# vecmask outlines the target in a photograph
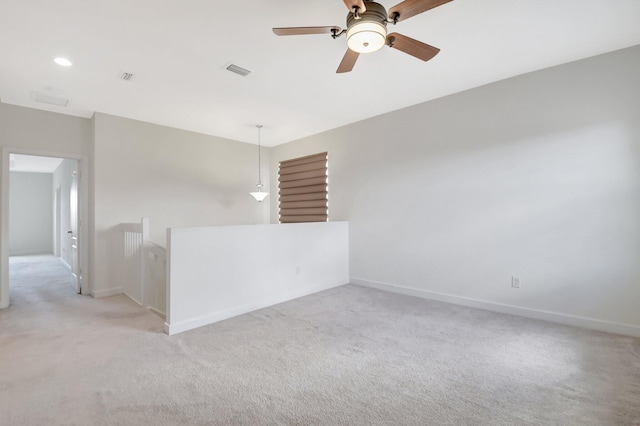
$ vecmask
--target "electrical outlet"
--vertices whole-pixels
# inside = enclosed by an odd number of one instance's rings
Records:
[[[514,288],[520,288],[520,278],[518,277],[512,276],[511,282],[511,286]]]

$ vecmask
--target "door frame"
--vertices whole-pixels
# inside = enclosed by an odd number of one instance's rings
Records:
[[[8,307],[10,303],[9,272],[9,194],[10,168],[10,154],[17,154],[70,159],[78,161],[78,170],[80,175],[78,181],[79,210],[78,215],[79,221],[78,225],[79,241],[81,246],[79,252],[81,277],[80,281],[81,291],[83,295],[91,294],[92,284],[89,279],[90,275],[89,264],[89,235],[90,231],[89,212],[89,159],[88,155],[63,152],[46,151],[7,146],[3,146],[2,151],[0,180],[1,184],[0,215],[0,309]]]
[[[55,216],[54,225],[54,254],[57,258],[61,256],[61,240],[60,236],[61,232],[61,187],[59,184],[54,190],[54,212]]]

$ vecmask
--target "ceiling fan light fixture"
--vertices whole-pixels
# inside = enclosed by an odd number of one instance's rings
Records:
[[[382,24],[377,22],[361,20],[350,26],[347,32],[347,44],[349,49],[358,53],[368,53],[376,51],[382,48],[386,43],[386,38],[387,34],[386,27]]]
[[[387,22],[387,13],[385,8],[378,3],[372,1],[366,3],[366,11],[362,13],[357,17],[353,13],[347,14],[347,45],[350,50],[359,53],[367,53],[374,52],[382,48],[386,44],[387,30],[386,26]]]
[[[424,61],[432,59],[440,50],[438,48],[395,32],[387,33],[387,27],[389,23],[395,24],[447,3],[453,0],[405,0],[393,7],[387,12],[385,7],[373,0],[343,0],[349,12],[346,17],[346,31],[337,26],[287,27],[273,28],[273,32],[279,36],[314,34],[330,34],[332,38],[336,39],[346,33],[347,44],[348,48],[343,57],[336,71],[337,74],[351,72],[358,58],[361,53],[370,53],[379,50],[385,45]]]

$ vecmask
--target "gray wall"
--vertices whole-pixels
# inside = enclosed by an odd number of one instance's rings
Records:
[[[271,149],[271,194],[276,195],[278,161],[327,150],[329,154],[330,218],[350,221],[351,277],[370,284],[381,283],[417,290],[428,296],[454,296],[458,301],[472,300],[536,311],[640,326],[640,120],[640,46],[516,77],[384,115]],[[271,198],[271,222],[277,222],[277,196]],[[522,289],[511,289],[512,275],[520,277]]]
[[[119,254],[113,250],[118,247],[121,234],[116,227],[121,223],[139,222],[142,217],[149,217],[151,240],[164,246],[167,227],[184,227],[268,223],[269,203],[257,203],[249,194],[257,184],[257,146],[167,127],[97,113],[94,117],[94,179],[96,248],[95,287],[98,295],[109,294],[123,285],[117,276]],[[268,152],[264,158],[268,162]]]
[[[53,253],[53,207],[52,184],[52,173],[10,172],[10,210],[9,251],[10,255],[49,254]]]

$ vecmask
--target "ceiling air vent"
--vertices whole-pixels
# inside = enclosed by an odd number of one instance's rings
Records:
[[[231,64],[226,67],[227,70],[240,75],[244,77],[248,76],[252,71],[246,69],[241,67],[234,64]]]
[[[67,99],[51,96],[47,94],[36,92],[31,92],[31,98],[35,101],[58,106],[67,107],[69,100]]]
[[[134,76],[133,73],[125,72],[121,72],[119,76],[120,79],[126,81],[130,81],[132,80]]]

